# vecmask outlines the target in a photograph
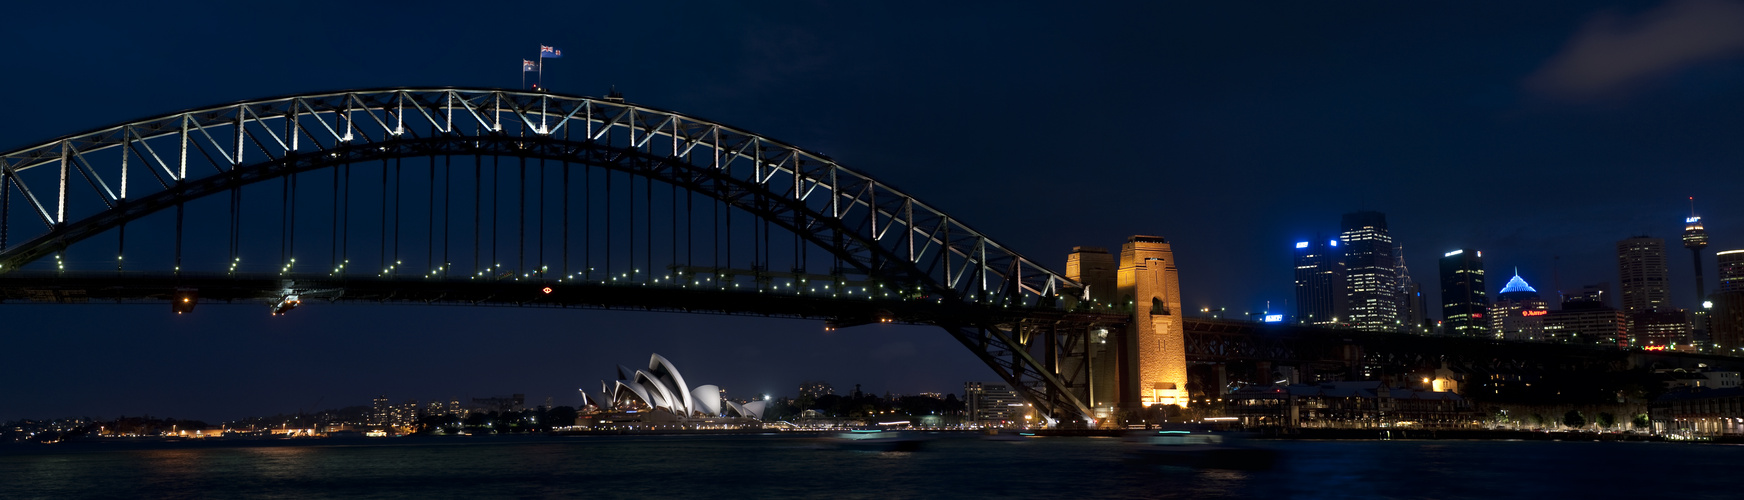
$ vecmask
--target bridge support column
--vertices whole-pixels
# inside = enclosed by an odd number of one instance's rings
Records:
[[[1119,293],[1134,314],[1126,344],[1131,350],[1121,357],[1129,362],[1130,370],[1123,370],[1124,385],[1135,393],[1123,391],[1124,403],[1135,403],[1141,406],[1172,405],[1188,406],[1188,378],[1177,268],[1168,242],[1163,238],[1151,236],[1131,236],[1122,248],[1117,276]]]

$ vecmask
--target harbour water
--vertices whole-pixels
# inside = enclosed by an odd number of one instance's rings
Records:
[[[1001,442],[967,435],[940,436],[915,453],[845,451],[808,437],[765,436],[650,436],[394,438],[337,443],[314,441],[245,445],[230,443],[144,446],[102,443],[0,448],[0,498],[580,498],[1138,498],[1616,498],[1620,497],[1737,498],[1744,494],[1730,469],[1744,461],[1744,447],[1685,443],[1498,441],[1260,441],[1253,444],[1280,450],[1280,466],[1266,471],[1202,470],[1142,464],[1127,457],[1128,444],[1116,438],[1050,437]]]

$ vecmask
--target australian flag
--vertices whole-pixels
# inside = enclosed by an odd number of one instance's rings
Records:
[[[540,51],[540,58],[562,58],[560,50],[550,46],[541,46]]]
[[[522,68],[523,72],[529,72],[538,71],[537,64],[533,61],[523,60],[523,64]]]

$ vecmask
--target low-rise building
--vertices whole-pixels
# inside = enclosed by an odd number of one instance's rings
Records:
[[[1273,427],[1294,428],[1315,427],[1338,428],[1370,428],[1404,426],[1449,427],[1469,425],[1476,417],[1467,400],[1452,392],[1435,392],[1389,387],[1381,381],[1354,381],[1313,384],[1254,386],[1243,388],[1230,395],[1228,411],[1248,427]]]
[[[1744,434],[1744,388],[1738,387],[1719,389],[1696,387],[1686,387],[1671,391],[1654,400],[1649,406],[1649,414],[1654,434],[1689,437]]]
[[[978,382],[966,382],[965,387],[965,400],[970,420],[976,424],[988,427],[997,427],[1016,426],[1022,423],[1025,406],[1020,397],[1008,385]]]

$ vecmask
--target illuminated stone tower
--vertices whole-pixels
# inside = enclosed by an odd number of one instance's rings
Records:
[[[1078,282],[1086,287],[1086,291],[1076,298],[1087,302],[1090,307],[1111,312],[1121,310],[1125,303],[1121,301],[1117,284],[1117,264],[1114,257],[1104,247],[1076,246],[1068,256],[1065,273],[1067,278]],[[1129,365],[1120,359],[1124,344],[1125,334],[1105,328],[1099,328],[1090,332],[1091,338],[1087,339],[1091,368],[1091,385],[1087,403],[1096,408],[1100,418],[1105,418],[1115,405],[1121,401],[1121,369]]]
[[[1087,298],[1103,306],[1113,305],[1118,298],[1116,286],[1116,263],[1113,256],[1102,247],[1076,246],[1068,256],[1065,273],[1067,278],[1078,282],[1087,286]]]
[[[1122,247],[1118,272],[1118,292],[1121,299],[1131,304],[1134,314],[1127,340],[1129,365],[1123,372],[1122,401],[1137,402],[1145,406],[1164,404],[1188,405],[1187,372],[1177,266],[1174,261],[1170,245],[1164,238],[1152,236],[1132,236]]]

